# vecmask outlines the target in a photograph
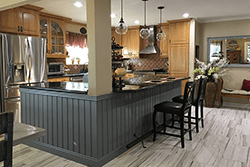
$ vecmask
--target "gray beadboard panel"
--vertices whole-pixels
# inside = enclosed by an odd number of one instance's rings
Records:
[[[44,128],[44,123],[43,110],[44,106],[43,105],[43,96],[42,95],[38,95],[38,105],[39,109],[38,112],[39,123],[38,127]],[[44,137],[40,137],[39,140],[40,142],[44,142]]]
[[[103,99],[102,101],[98,101],[96,105],[97,108],[96,109],[97,112],[95,116],[96,118],[97,123],[95,124],[97,125],[96,134],[92,134],[95,135],[97,135],[97,139],[96,141],[97,143],[97,148],[96,147],[92,149],[94,153],[96,151],[94,149],[98,149],[97,150],[97,158],[100,158],[103,154],[104,135],[108,135],[103,131],[103,122],[105,121],[104,118],[103,111],[104,113],[105,108],[103,108]],[[93,102],[91,103],[96,103],[94,102]],[[93,137],[94,139],[94,136]]]
[[[63,98],[62,101],[63,99],[63,105],[62,103],[63,107],[62,109],[63,113],[63,147],[64,149],[68,149],[68,134],[69,136],[68,127],[68,109],[67,111],[68,107],[67,98]]]
[[[62,107],[62,98],[60,97],[58,97],[57,100],[58,113],[57,113],[58,115],[57,116],[58,124],[57,122],[58,128],[57,126],[58,133],[57,131],[58,137],[58,141],[57,146],[61,148],[63,148],[63,115],[62,110],[63,112]]]
[[[29,96],[30,102],[29,100],[30,106],[30,111],[29,109],[30,113],[30,125],[33,125],[34,127],[35,117],[34,102],[34,94],[29,94]]]
[[[113,149],[117,148],[118,147],[117,142],[118,138],[117,137],[117,128],[118,130],[117,121],[118,123],[117,116],[117,105],[118,107],[117,100],[118,102],[117,98],[113,97],[115,98],[112,98],[112,118],[113,116],[112,121],[112,132],[113,136],[112,138],[113,142],[112,140],[113,145]]]
[[[68,117],[68,125],[67,130],[68,128],[68,149],[71,151],[75,150],[73,148],[74,143],[73,145],[73,129],[74,131],[73,126],[73,110],[74,112],[73,100],[72,98],[68,98],[68,111],[67,109]]]
[[[79,138],[79,119],[80,121],[79,116],[79,111],[80,113],[79,105],[78,101],[79,101],[78,99],[74,99],[73,102],[74,109],[72,110],[73,114],[73,136],[74,152],[78,152],[79,154],[80,150],[79,145],[80,147]]]
[[[44,136],[44,142],[47,143],[48,143],[48,138],[49,134],[48,127],[48,96],[43,96],[43,105],[44,109],[43,107],[44,119],[44,129],[45,129],[47,133],[48,134]]]
[[[48,134],[47,132],[48,136],[47,134],[48,138],[48,144],[54,145],[53,144],[53,117],[52,108],[53,110],[52,101],[53,96],[52,98],[52,96],[48,96],[48,103],[47,101],[48,109],[48,119],[47,117],[48,121],[47,130]]]
[[[21,113],[21,121],[22,123],[27,122],[27,106],[26,99],[27,101],[26,97],[25,99],[26,93],[22,93],[20,96],[22,101],[21,104],[21,111],[24,111],[22,112]]]
[[[108,144],[109,146],[108,139],[108,100],[106,99],[102,101],[102,105],[103,111],[102,113],[101,111],[103,119],[102,124],[102,131],[104,135],[101,137],[103,137],[102,148],[103,146],[102,151],[103,149],[102,155],[104,155],[108,153]]]
[[[48,112],[51,112],[52,114],[52,127],[53,139],[52,143],[53,141],[53,145],[58,146],[58,126],[59,128],[58,123],[58,105],[57,101],[58,97],[53,96],[52,99],[52,110]]]
[[[113,129],[112,125],[113,121],[112,117],[113,119],[112,106],[111,99],[107,99],[107,108],[108,106],[107,110],[107,114],[108,128],[107,126],[108,130],[107,137],[108,137],[107,141],[108,143],[108,153],[112,151],[113,149],[113,131],[110,129]]]
[[[34,126],[38,127],[39,125],[39,118],[38,120],[39,114],[39,95],[34,95],[34,113],[35,115]]]
[[[85,101],[83,100],[79,100],[79,130],[80,134],[79,132],[80,140],[79,144],[80,146],[80,152],[81,154],[85,154],[86,146],[86,127],[85,129],[86,125],[85,118],[86,118],[85,113],[86,115],[85,105]]]
[[[91,149],[92,151],[91,156],[94,157],[98,157],[98,152],[102,150],[98,150],[98,124],[100,124],[100,121],[99,123],[97,117],[97,113],[98,111],[96,110],[100,108],[98,107],[97,106],[96,102],[91,101],[91,131],[90,135],[92,136],[92,140],[91,141],[92,145]],[[99,149],[101,149],[100,147]]]
[[[30,114],[31,116],[30,111],[30,107],[29,106],[30,102],[29,99],[30,101],[29,96],[29,94],[27,94],[29,93],[25,94],[25,98],[28,99],[27,101],[26,99],[26,104],[27,108],[26,106],[25,110],[22,110],[27,112],[27,116],[26,114],[27,117],[26,120],[27,124],[30,124]]]
[[[86,110],[85,115],[86,115],[85,119],[86,125],[85,123],[86,127],[86,133],[85,131],[86,137],[85,135],[86,141],[86,155],[91,156],[92,154],[91,147],[92,149],[92,136],[90,135],[92,130],[91,125],[91,102],[89,101],[85,101],[85,112]]]

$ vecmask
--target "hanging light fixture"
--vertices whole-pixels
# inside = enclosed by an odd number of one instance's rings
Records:
[[[140,31],[140,37],[144,39],[145,39],[149,38],[150,34],[150,32],[148,28],[146,28],[146,1],[149,1],[147,0],[141,0],[144,1],[144,26]]]
[[[115,32],[118,34],[126,34],[126,33],[128,29],[128,25],[124,22],[123,17],[123,0],[121,0],[121,18],[119,22],[117,24],[115,28]]]
[[[164,9],[164,6],[159,6],[158,8],[160,11],[160,26],[159,31],[156,37],[158,41],[162,41],[166,39],[166,34],[164,32],[163,33],[161,28],[162,16],[162,9]]]

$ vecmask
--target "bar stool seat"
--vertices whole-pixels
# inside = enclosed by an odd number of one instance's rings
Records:
[[[187,82],[185,86],[184,98],[184,102],[182,103],[173,102],[169,101],[165,101],[154,105],[153,119],[153,123],[154,131],[153,141],[155,141],[156,137],[156,133],[164,134],[181,138],[181,145],[183,149],[185,147],[184,142],[184,136],[188,131],[190,140],[192,140],[191,127],[191,109],[193,97],[194,92],[195,82]],[[167,113],[169,114],[176,115],[180,117],[180,127],[170,126],[166,125],[166,121],[165,117]],[[158,112],[164,113],[163,114],[163,128],[160,127],[160,128],[156,126],[156,116]],[[166,127],[174,128],[180,130],[180,135],[166,133]],[[187,112],[188,114],[188,129],[184,129],[184,116]]]

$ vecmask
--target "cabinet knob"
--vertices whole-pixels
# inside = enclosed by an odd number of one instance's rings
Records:
[[[169,39],[169,43],[171,43],[171,39]]]
[[[20,26],[18,26],[18,31],[20,31]]]
[[[20,32],[23,32],[23,28],[22,25],[20,30],[22,31]]]

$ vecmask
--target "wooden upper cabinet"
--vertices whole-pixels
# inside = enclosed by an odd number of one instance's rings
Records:
[[[166,39],[160,42],[160,50],[161,54],[160,57],[163,58],[168,58],[169,56],[170,45],[169,44],[169,24],[165,23],[167,24],[164,23],[164,25],[163,23],[161,27],[162,31],[163,32],[164,32],[166,36]]]
[[[39,11],[43,9],[42,8],[30,5],[24,5],[24,6],[16,8],[3,11],[0,12],[0,30],[1,32],[10,33],[20,34],[24,35],[35,36],[39,36]]]
[[[66,56],[65,43],[66,43],[65,30],[65,21],[47,17],[42,17],[41,15],[40,20],[40,34],[41,38],[45,38],[47,41],[46,46],[47,58],[64,58],[69,56]]]
[[[192,19],[181,19],[183,20],[178,20],[168,21],[169,25],[169,42],[172,44],[185,43],[189,43],[190,29],[190,20]]]
[[[188,76],[189,74],[189,44],[171,44],[170,51],[170,55],[171,55],[169,59],[169,70],[172,77],[181,77]]]
[[[141,27],[142,26],[132,26],[134,27],[129,27],[128,32],[124,35],[122,35],[122,46],[124,47],[123,50],[123,57],[126,58],[139,58],[139,53],[143,48],[143,40],[139,35]]]

